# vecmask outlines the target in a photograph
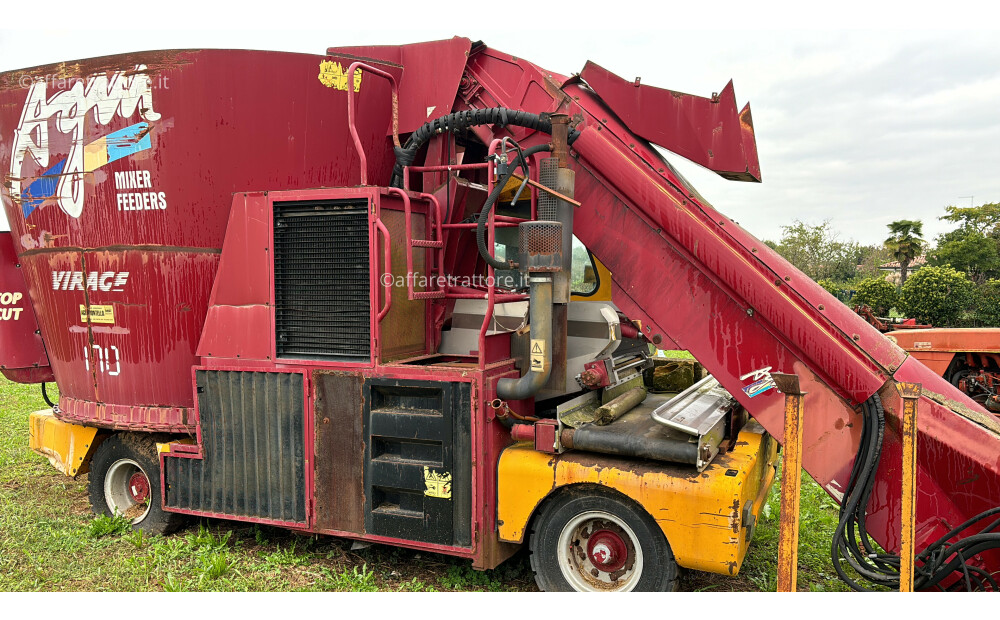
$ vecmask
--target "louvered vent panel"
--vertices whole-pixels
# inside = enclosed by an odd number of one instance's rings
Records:
[[[311,201],[274,203],[274,255],[277,355],[284,358],[327,359],[354,361],[367,360],[370,356],[370,308],[368,227],[367,202],[348,201]]]
[[[295,373],[212,371],[199,370],[196,374],[203,458],[165,457],[166,503],[168,507],[205,514],[224,514],[239,519],[253,519],[286,523],[306,523],[305,454],[303,375]]]

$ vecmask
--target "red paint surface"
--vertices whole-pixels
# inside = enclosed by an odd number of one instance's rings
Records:
[[[714,98],[707,98],[629,82],[592,62],[588,62],[580,76],[602,98],[607,106],[637,135],[718,173],[725,178],[747,181],[760,181],[761,177],[749,104],[738,113],[732,80]]]
[[[81,217],[69,217],[50,199],[24,219],[19,203],[4,189],[3,202],[53,369],[64,399],[74,399],[78,419],[99,419],[102,405],[169,409],[194,405],[188,376],[201,335],[234,192],[356,184],[360,170],[346,123],[346,92],[322,85],[318,78],[322,56],[265,52],[207,50],[144,53],[80,61],[77,70],[81,78],[110,71],[134,71],[137,64],[145,64],[151,81],[153,107],[161,118],[150,123],[151,148],[103,166],[86,177]],[[382,80],[363,81],[357,100],[363,111],[358,127],[375,183],[387,183],[392,160],[386,133],[390,115],[389,85]],[[114,173],[129,170],[149,171],[153,190],[164,192],[168,208],[154,211],[118,211]],[[28,91],[19,85],[19,74],[0,74],[0,170],[7,174],[11,159],[10,141],[20,122]],[[129,271],[124,291],[53,290],[53,271]],[[50,160],[44,165],[27,158],[20,172],[23,188],[54,163],[67,156],[71,139],[58,131],[54,119],[48,122]],[[85,144],[142,120],[138,111],[128,118],[116,117],[107,125],[99,125],[91,112],[84,125]],[[80,320],[80,305],[113,305],[115,325],[86,324]],[[102,372],[94,345],[118,355],[120,373]],[[38,74],[57,74],[56,67],[41,67]],[[62,91],[57,87],[48,87],[48,98]],[[92,402],[89,414],[80,405]],[[93,357],[88,370],[85,352]]]
[[[0,371],[11,380],[34,384],[40,376],[43,381],[51,380],[51,372],[41,336],[37,333],[38,327],[26,284],[14,248],[10,232],[0,232]]]

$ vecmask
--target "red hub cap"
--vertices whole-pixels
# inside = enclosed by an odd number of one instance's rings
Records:
[[[612,573],[622,569],[627,559],[627,548],[625,542],[617,533],[606,529],[596,531],[591,535],[587,544],[587,552],[590,562],[600,571]]]
[[[145,502],[149,496],[150,490],[150,485],[148,479],[144,473],[140,472],[136,472],[129,478],[128,485],[128,490],[133,501],[137,504],[141,504]]]

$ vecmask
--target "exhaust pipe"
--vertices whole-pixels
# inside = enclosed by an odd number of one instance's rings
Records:
[[[547,383],[552,369],[553,323],[553,275],[562,269],[562,223],[550,221],[523,222],[519,227],[520,266],[529,274],[529,320],[530,338],[529,355],[530,361],[527,373],[517,379],[503,378],[497,382],[497,396],[504,400],[520,400],[532,397]]]
[[[530,362],[528,372],[518,379],[502,378],[497,382],[497,395],[504,400],[520,400],[528,398],[537,393],[547,382],[551,371],[552,349],[552,276],[548,274],[532,274],[529,280]]]

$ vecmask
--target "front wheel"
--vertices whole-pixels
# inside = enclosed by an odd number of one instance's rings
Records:
[[[180,526],[183,519],[182,515],[163,511],[161,503],[159,463],[153,438],[142,434],[127,433],[113,435],[98,446],[91,462],[88,490],[93,513],[110,516],[119,515],[131,521],[133,528],[149,534],[166,534]]]
[[[546,502],[533,524],[530,541],[531,563],[539,588],[545,591],[672,591],[676,589],[678,569],[669,545],[661,530],[645,511],[626,498],[602,490],[585,488],[567,490]]]

